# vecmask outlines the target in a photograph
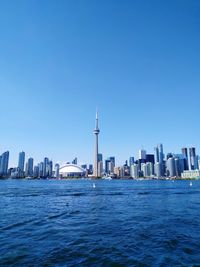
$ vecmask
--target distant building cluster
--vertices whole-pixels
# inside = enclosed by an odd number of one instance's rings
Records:
[[[138,157],[136,160],[133,156],[126,160],[124,165],[120,166],[115,166],[115,157],[110,157],[106,159],[103,166],[103,155],[101,154],[98,155],[98,163],[99,177],[110,176],[114,178],[132,178],[136,179],[141,178],[189,178],[200,178],[200,156],[196,155],[196,151],[195,147],[187,148],[183,148],[180,154],[167,153],[165,157],[163,150],[163,145],[159,143],[154,149],[154,154],[148,154],[145,149],[139,150]]]
[[[21,178],[29,177],[34,178],[45,178],[52,177],[53,175],[53,162],[46,157],[45,156],[44,160],[36,165],[34,165],[34,159],[30,157],[25,164],[25,152],[23,151],[19,153],[18,166],[13,168],[8,169],[9,159],[9,151],[3,153],[0,157],[0,170],[2,167],[2,171],[0,173],[0,177],[4,177]]]
[[[45,156],[44,160],[35,165],[32,157],[28,158],[25,162],[25,152],[21,151],[19,154],[18,163],[17,167],[9,168],[9,151],[5,151],[0,157],[0,178],[9,178],[7,177],[16,178],[31,178],[36,179],[41,178],[45,179],[46,178],[73,178],[86,177],[93,174],[93,165],[91,164],[88,165],[86,164],[78,166],[78,162],[77,158],[73,159],[72,162],[68,162],[61,166],[57,162],[53,167],[53,161],[46,157]]]
[[[25,162],[25,152],[19,152],[18,166],[13,168],[9,168],[9,151],[4,152],[0,157],[0,177],[3,178],[9,177],[16,178],[65,178],[69,177],[71,178],[80,177],[109,178],[131,178],[135,179],[142,178],[156,178],[163,179],[165,178],[200,179],[200,158],[196,153],[195,147],[186,148],[188,147],[183,147],[180,154],[167,153],[166,156],[163,151],[163,144],[158,144],[154,149],[154,153],[150,154],[144,149],[139,150],[138,159],[132,156],[121,166],[116,166],[116,161],[114,156],[111,156],[103,160],[103,155],[99,151],[98,137],[100,132],[98,118],[98,113],[96,113],[95,128],[93,132],[95,135],[95,143],[94,166],[91,164],[84,164],[80,166],[78,164],[78,159],[76,158],[62,166],[57,163],[53,167],[53,162],[46,157],[39,164],[34,164],[34,159],[30,157]]]
[[[114,178],[131,178],[135,179],[142,178],[169,178],[196,179],[200,178],[200,158],[196,153],[195,147],[185,148],[187,147],[183,147],[180,154],[167,153],[166,156],[163,151],[163,145],[159,144],[154,149],[154,154],[149,154],[143,149],[139,150],[138,159],[132,156],[121,166],[116,166],[116,161],[114,156],[111,156],[103,160],[103,155],[98,152],[97,161],[97,176],[103,178],[109,177]],[[0,177],[5,178],[9,177],[14,178],[64,178],[68,177],[72,178],[77,177],[90,177],[94,176],[94,169],[92,164],[86,164],[78,165],[78,159],[76,158],[62,166],[57,163],[54,166],[52,161],[45,157],[44,160],[35,165],[33,157],[25,160],[25,152],[23,151],[19,153],[18,166],[13,168],[9,168],[9,151],[5,151],[0,157]]]
[[[182,148],[181,154],[176,154],[168,153],[165,158],[162,144],[157,145],[154,149],[154,154],[147,154],[146,150],[143,149],[139,150],[138,160],[133,157],[133,156],[129,158],[129,163],[127,160],[123,166],[115,166],[115,157],[110,157],[105,160],[105,164],[103,166],[103,155],[99,153],[98,140],[98,136],[100,132],[99,125],[98,112],[96,114],[95,128],[93,132],[95,135],[95,148],[94,167],[94,171],[93,176],[97,178],[106,176],[110,176],[114,178],[132,178],[136,179],[141,178],[184,178],[200,178],[198,170],[200,169],[200,161],[199,156],[196,155],[196,151],[194,147],[189,148]]]

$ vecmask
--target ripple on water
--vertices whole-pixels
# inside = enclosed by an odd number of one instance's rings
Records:
[[[0,228],[0,232],[1,231],[11,230],[16,228],[23,227],[27,224],[28,224],[34,221],[35,220],[31,219],[29,220],[25,220],[15,223],[13,223],[4,227]]]
[[[113,181],[108,183],[104,181],[97,181],[95,191],[91,187],[91,181],[41,181],[27,181],[23,183],[19,181],[1,181],[0,186],[0,205],[1,209],[0,216],[0,266],[137,266],[197,266],[200,261],[199,249],[200,245],[200,234],[198,230],[200,223],[199,201],[200,189],[200,182],[196,181],[192,188],[188,186],[188,182],[180,181],[173,183],[165,181]]]

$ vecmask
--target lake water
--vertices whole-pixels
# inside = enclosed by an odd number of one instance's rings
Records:
[[[118,180],[106,181],[76,180],[0,180],[0,266],[196,266],[200,264],[200,181],[193,181],[191,187],[189,181],[122,181]],[[94,182],[96,187],[92,188]]]

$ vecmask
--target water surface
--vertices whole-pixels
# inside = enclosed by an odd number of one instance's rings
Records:
[[[0,180],[0,266],[196,266],[200,263],[200,181],[194,181],[191,188],[188,181],[121,181],[117,180],[107,181],[73,180]],[[92,188],[94,182],[96,187]]]

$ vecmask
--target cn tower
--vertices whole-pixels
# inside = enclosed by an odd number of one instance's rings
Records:
[[[98,136],[100,132],[98,125],[98,111],[96,111],[96,123],[94,131],[95,137],[95,150],[94,165],[94,177],[97,178],[98,178]]]

